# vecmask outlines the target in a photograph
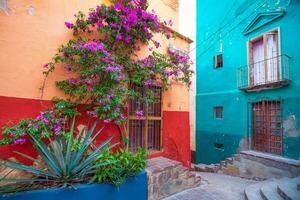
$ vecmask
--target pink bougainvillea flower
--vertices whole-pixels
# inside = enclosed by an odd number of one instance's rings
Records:
[[[74,27],[74,24],[69,22],[66,22],[64,23],[66,27],[70,29]]]
[[[125,75],[121,74],[123,75],[120,75],[114,79],[118,82],[122,81],[125,77]]]
[[[160,47],[160,43],[156,41],[153,41],[154,44],[156,48],[159,48]]]
[[[126,44],[127,43],[130,43],[132,39],[132,37],[131,36],[127,36],[125,39]]]
[[[120,39],[121,41],[123,37],[122,34],[119,33],[116,38],[116,39],[120,41]]]
[[[70,64],[66,64],[65,68],[66,70],[66,71],[70,72],[71,70],[71,65]]]
[[[146,80],[144,83],[146,86],[155,85],[155,81],[150,79],[151,80]]]
[[[14,141],[14,143],[15,145],[20,144],[24,144],[26,141],[26,139],[22,138],[20,138]]]
[[[103,123],[107,123],[106,124],[111,122],[111,119],[107,119],[103,121],[105,122]]]
[[[91,117],[96,118],[98,116],[96,112],[92,111],[87,111],[87,115]]]
[[[139,110],[141,111],[136,111],[135,114],[137,118],[140,118],[144,116],[144,114],[143,110]]]
[[[45,64],[44,63],[43,68],[48,68],[49,64]]]

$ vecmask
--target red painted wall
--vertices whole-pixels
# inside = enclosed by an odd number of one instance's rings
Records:
[[[189,112],[183,111],[163,111],[163,140],[164,156],[182,162],[185,166],[190,167],[191,162],[190,143],[190,137],[189,116]]]
[[[160,153],[149,155],[149,158],[160,156],[164,156],[182,162],[185,166],[190,167],[190,145],[189,114],[188,112],[172,111],[163,111],[163,151]],[[0,96],[0,127],[3,127],[9,121],[16,123],[21,119],[32,118],[36,117],[40,111],[49,108],[54,102],[20,98],[6,97]],[[31,162],[15,154],[13,151],[19,151],[33,156],[37,156],[37,154],[29,143],[21,145],[14,145],[0,146],[0,159],[7,159],[13,157],[17,158],[19,161],[30,164]],[[97,140],[97,144],[113,136],[113,143],[118,143],[121,139],[119,131],[117,126],[113,124],[107,124]],[[77,118],[77,124],[91,125],[93,124],[93,120],[85,115],[84,106],[80,106],[78,109],[83,114]],[[97,127],[100,128],[105,124],[98,123]]]

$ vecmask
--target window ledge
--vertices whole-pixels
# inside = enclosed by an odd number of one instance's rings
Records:
[[[244,87],[240,87],[239,89],[245,92],[258,92],[264,90],[268,90],[280,88],[285,86],[289,85],[291,81],[289,80],[279,80],[281,81],[272,82],[261,84],[250,86]]]

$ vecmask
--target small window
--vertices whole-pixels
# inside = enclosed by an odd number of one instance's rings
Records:
[[[223,58],[222,54],[221,54],[214,56],[214,68],[217,68],[215,69],[220,68],[223,66]]]
[[[214,118],[217,119],[223,119],[223,107],[219,106],[218,107],[214,107]]]

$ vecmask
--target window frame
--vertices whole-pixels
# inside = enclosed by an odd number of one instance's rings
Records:
[[[223,120],[224,118],[224,107],[222,106],[214,106],[213,109],[213,115],[215,120]],[[221,109],[221,117],[217,117],[218,108],[219,109]]]
[[[218,69],[223,68],[223,63],[224,65],[223,60],[223,53],[220,53],[213,56],[213,65],[214,69]],[[218,63],[219,65],[218,59],[220,57],[221,57],[221,61],[219,66]]]
[[[247,54],[248,75],[248,83],[252,86],[254,86],[254,81],[250,74],[254,63],[253,62],[253,43],[254,43],[260,40],[263,40],[264,52],[264,58],[262,61],[266,60],[267,58],[266,51],[266,35],[273,32],[277,32],[277,40],[278,58],[280,57],[281,53],[281,32],[280,27],[277,27],[261,33],[252,38],[251,38],[246,42]],[[280,66],[279,67],[279,78],[282,74],[281,63],[279,62],[278,62]],[[267,72],[266,71],[265,76],[267,76]]]
[[[143,142],[144,146],[143,148],[147,149],[149,155],[156,153],[162,152],[163,150],[163,93],[161,85],[157,85],[153,87],[161,88],[160,89],[160,112],[160,116],[153,116],[149,115],[148,111],[149,105],[144,106],[146,107],[143,107],[144,112],[144,116],[139,118],[134,115],[130,114],[131,108],[131,103],[129,103],[133,100],[128,99],[128,106],[129,104],[127,115],[128,113],[128,119],[126,128],[127,128],[128,135],[127,136],[129,140],[130,140],[130,120],[137,120],[144,121],[145,123],[144,128],[143,126],[145,136],[144,137]],[[160,122],[159,133],[159,147],[158,149],[152,148],[154,149],[148,149],[149,141],[148,143],[149,123],[151,121],[158,121]],[[129,141],[127,145],[127,149],[131,150],[129,146],[130,141]],[[140,147],[135,147],[133,148],[137,149]],[[143,89],[144,93],[145,89]]]

